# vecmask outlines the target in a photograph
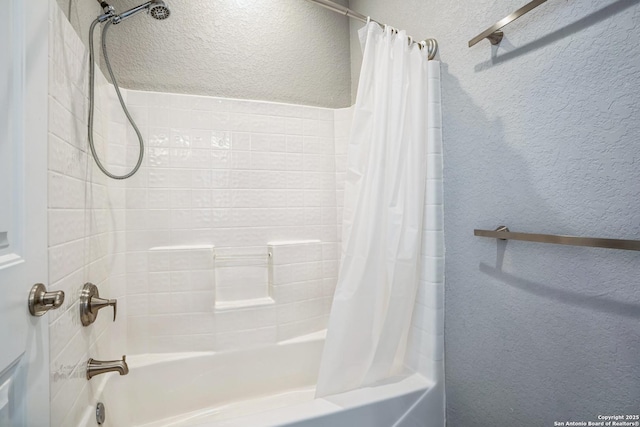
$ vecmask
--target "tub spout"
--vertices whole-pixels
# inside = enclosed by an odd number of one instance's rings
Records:
[[[109,372],[117,372],[121,375],[127,375],[129,372],[128,366],[126,362],[126,356],[122,356],[122,360],[104,361],[100,361],[90,358],[87,363],[87,371],[86,376],[89,381],[93,376],[103,374]]]

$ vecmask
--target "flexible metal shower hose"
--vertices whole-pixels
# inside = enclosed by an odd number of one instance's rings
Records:
[[[95,148],[93,137],[95,97],[95,73],[94,50],[94,30],[99,21],[97,18],[91,25],[89,33],[89,48],[90,52],[89,61],[89,99],[88,136],[89,146],[94,159],[98,167],[104,174],[110,178],[118,180],[123,180],[131,177],[138,171],[142,163],[144,155],[144,143],[143,138],[135,122],[131,116],[122,97],[118,84],[109,61],[106,44],[107,29],[113,24],[110,20],[105,23],[102,33],[102,50],[107,69],[124,113],[137,135],[139,142],[139,155],[138,160],[134,168],[129,172],[124,175],[116,175],[111,173],[104,167],[99,158]]]

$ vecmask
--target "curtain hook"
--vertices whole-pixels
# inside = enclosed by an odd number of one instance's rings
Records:
[[[371,22],[371,17],[369,16],[367,16],[366,23],[366,25],[369,25]]]
[[[411,36],[408,36],[408,44],[410,47],[413,43],[413,40]]]

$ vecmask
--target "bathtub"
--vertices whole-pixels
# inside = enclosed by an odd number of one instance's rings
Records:
[[[105,427],[271,427],[275,426],[306,427],[410,427],[442,427],[444,423],[444,393],[439,385],[417,374],[409,374],[389,379],[382,384],[320,399],[314,399],[315,388],[325,331],[258,349],[219,353],[213,352],[132,355],[127,358],[130,370],[127,376],[109,374],[94,378],[101,380],[94,388],[97,399],[86,411],[82,425],[95,426],[95,403],[102,400],[106,409]]]

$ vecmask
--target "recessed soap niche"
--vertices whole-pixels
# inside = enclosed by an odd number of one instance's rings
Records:
[[[226,310],[273,304],[278,300],[287,300],[286,293],[306,292],[306,287],[296,290],[290,285],[317,280],[321,287],[322,271],[322,246],[319,240],[272,242],[265,247],[219,248],[214,249],[215,310]]]
[[[0,232],[0,249],[4,249],[9,247],[8,232]]]
[[[251,306],[271,304],[275,301],[271,297],[269,282],[269,272],[272,266],[272,255],[268,247],[220,248],[214,249],[214,271],[216,295],[215,309],[220,310],[231,309]]]

